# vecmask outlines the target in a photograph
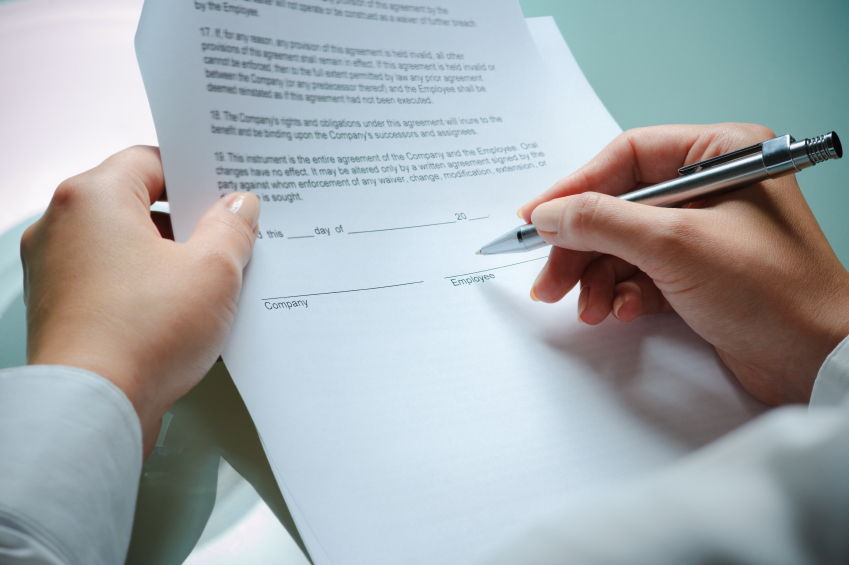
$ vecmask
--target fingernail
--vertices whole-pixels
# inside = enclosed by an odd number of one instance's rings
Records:
[[[550,259],[545,262],[545,264],[541,270],[538,274],[531,287],[530,296],[533,301],[539,302],[540,300],[536,293],[536,288],[548,268],[548,266]]]
[[[256,228],[259,214],[259,200],[255,195],[248,193],[233,193],[225,203],[231,213],[238,215],[247,221],[252,227]]]
[[[612,309],[614,316],[618,319],[620,319],[620,311],[624,303],[624,298],[621,296],[616,296],[614,300]]]
[[[564,205],[562,201],[550,201],[537,206],[532,213],[531,220],[538,230],[555,233],[559,232],[561,217]]]
[[[523,209],[523,207],[520,207],[517,211],[516,215],[521,219],[523,219],[523,213],[522,215]]]
[[[578,317],[579,321],[583,321],[581,317],[587,307],[588,303],[589,294],[590,286],[585,286],[581,288],[578,300]]]

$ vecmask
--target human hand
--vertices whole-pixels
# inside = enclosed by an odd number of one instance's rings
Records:
[[[849,333],[849,275],[834,254],[805,201],[793,175],[770,180],[730,194],[709,199],[687,208],[660,208],[624,201],[613,196],[676,177],[678,167],[775,137],[769,129],[751,124],[721,124],[706,126],[664,126],[625,131],[589,163],[522,207],[519,215],[535,224],[545,240],[555,246],[532,289],[534,299],[555,303],[580,281],[579,318],[589,324],[598,324],[610,314],[625,322],[645,314],[672,310],[715,348],[721,359],[750,393],[767,404],[808,401],[817,372],[828,353]]]
[[[139,414],[146,450],[153,446],[161,417],[172,403],[198,383],[218,357],[234,318],[244,268],[251,256],[259,210],[258,198],[240,192],[219,200],[200,221],[190,240],[182,244],[163,238],[151,218],[149,206],[164,193],[164,181],[158,149],[151,147],[133,147],[110,157],[98,167],[67,180],[58,187],[44,216],[25,232],[21,242],[28,327],[28,359],[30,364],[55,364],[84,368],[107,378],[123,390]]]

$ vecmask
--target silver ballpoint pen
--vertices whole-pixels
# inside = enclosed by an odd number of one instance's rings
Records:
[[[841,142],[835,131],[817,137],[798,141],[788,134],[710,159],[680,168],[678,178],[620,195],[620,199],[656,206],[671,207],[734,190],[771,178],[797,172],[826,160],[841,158],[843,154]],[[540,236],[533,224],[526,224],[517,227],[482,247],[477,253],[484,255],[530,251],[548,245]]]

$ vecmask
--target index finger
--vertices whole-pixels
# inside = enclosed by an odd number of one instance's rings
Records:
[[[54,195],[52,204],[65,200],[65,196],[73,194],[74,200],[93,201],[99,202],[102,208],[110,210],[111,215],[127,212],[134,214],[137,218],[148,217],[150,205],[164,194],[164,176],[158,148],[149,146],[134,146],[119,152],[109,157],[96,167],[74,176],[62,182]]]
[[[680,167],[728,152],[774,136],[766,127],[749,124],[727,124],[706,125],[673,125],[655,126],[628,130],[619,135],[588,163],[570,175],[558,181],[549,189],[521,207],[520,215],[526,222],[530,222],[531,213],[539,204],[557,198],[590,191],[614,195],[622,194],[637,188],[675,178]]]
[[[151,146],[133,146],[110,156],[97,167],[88,172],[97,180],[102,180],[114,187],[120,187],[125,192],[131,195],[147,208],[162,197],[165,191],[164,176],[159,149]]]

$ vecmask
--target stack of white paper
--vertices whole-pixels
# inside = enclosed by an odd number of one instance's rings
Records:
[[[526,295],[546,253],[482,257],[473,253],[481,244],[516,224],[516,207],[589,159],[619,130],[589,86],[550,20],[532,22],[530,32],[515,1],[476,0],[446,3],[416,0],[415,4],[346,0],[194,2],[147,0],[137,39],[137,49],[162,148],[175,231],[184,240],[203,211],[222,193],[251,189],[262,199],[261,237],[246,276],[239,316],[224,358],[254,419],[287,502],[315,563],[469,563],[530,523],[537,512],[578,490],[655,469],[739,425],[760,410],[724,373],[712,351],[673,316],[659,316],[633,323],[584,328],[575,321],[575,295],[555,306],[533,303]]]

